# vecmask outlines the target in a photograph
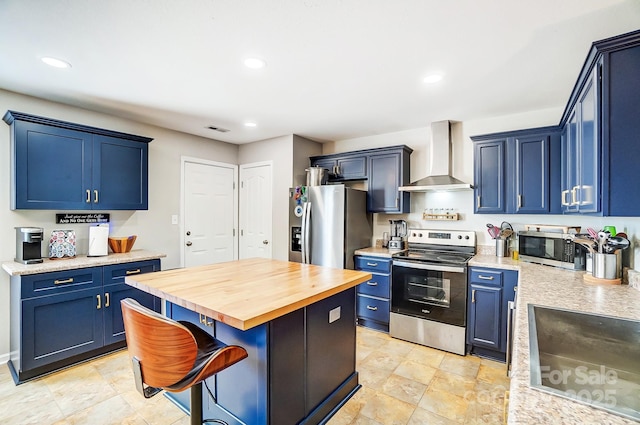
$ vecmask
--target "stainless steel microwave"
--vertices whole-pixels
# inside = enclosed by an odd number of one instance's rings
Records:
[[[581,245],[574,243],[572,239],[568,234],[562,233],[527,231],[522,231],[518,233],[518,245],[519,255],[521,260],[568,269],[575,270],[585,270],[586,266],[586,250]]]

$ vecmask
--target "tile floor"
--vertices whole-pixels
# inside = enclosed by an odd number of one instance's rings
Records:
[[[455,424],[500,424],[503,420],[504,393],[508,386],[504,364],[469,356],[463,357],[391,338],[386,334],[358,327],[357,366],[362,387],[330,421],[329,425],[382,425]],[[135,391],[126,350],[118,352],[17,386],[14,385],[7,366],[0,364],[0,424],[74,425],[79,424],[104,425],[189,425],[188,417],[162,395],[146,400]]]

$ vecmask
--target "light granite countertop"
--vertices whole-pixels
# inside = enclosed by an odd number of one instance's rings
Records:
[[[393,254],[398,253],[405,250],[390,250],[386,248],[369,247],[367,248],[358,249],[355,251],[355,255],[363,255],[381,257],[387,258],[391,258]]]
[[[633,424],[637,422],[570,400],[539,391],[530,387],[529,358],[529,341],[528,304],[533,304],[619,317],[640,320],[640,292],[628,285],[597,285],[585,283],[583,279],[584,272],[571,271],[488,255],[476,255],[468,265],[519,270],[518,295],[514,334],[514,346],[509,401],[508,424]]]
[[[14,261],[7,261],[2,263],[2,267],[10,276],[22,275],[26,275],[58,271],[101,266],[128,262],[141,261],[164,258],[166,254],[143,250],[133,250],[128,253],[120,253],[116,254],[112,253],[106,256],[88,257],[85,255],[67,259],[55,259],[57,260],[43,259],[43,263],[25,265]]]

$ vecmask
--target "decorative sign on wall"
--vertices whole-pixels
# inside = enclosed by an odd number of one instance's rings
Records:
[[[56,214],[56,224],[74,224],[97,223],[108,223],[110,220],[110,214],[106,213],[93,213],[77,214]]]

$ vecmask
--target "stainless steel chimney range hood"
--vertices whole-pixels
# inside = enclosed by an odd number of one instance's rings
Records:
[[[430,175],[408,185],[399,187],[400,191],[418,192],[435,191],[452,191],[473,189],[472,185],[464,182],[456,178],[451,175],[451,154],[450,121],[440,121],[431,123],[432,140],[431,143],[431,150],[429,156],[429,165]]]

